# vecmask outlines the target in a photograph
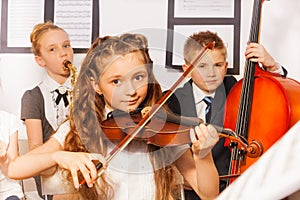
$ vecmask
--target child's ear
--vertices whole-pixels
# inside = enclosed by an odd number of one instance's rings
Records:
[[[39,56],[35,56],[35,60],[37,64],[41,67],[45,67],[45,63],[43,59]]]
[[[182,66],[182,70],[185,72],[188,68],[189,66],[187,64],[183,64]]]
[[[185,72],[187,68],[187,66],[188,65],[184,64],[181,66],[183,71]]]
[[[96,93],[98,93],[100,96],[102,94],[101,89],[100,90],[99,86],[94,79],[94,78],[91,77],[90,80],[93,87]]]
[[[189,65],[185,64],[182,65],[182,70],[185,72],[189,67]],[[189,79],[191,76],[191,72],[188,76]]]
[[[227,60],[225,65],[226,73],[228,68],[228,64]]]

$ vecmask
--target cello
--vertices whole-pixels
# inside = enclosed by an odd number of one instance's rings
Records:
[[[231,143],[232,147],[228,178],[232,182],[233,177],[236,177],[247,169],[251,165],[279,139],[300,119],[300,83],[295,80],[276,74],[262,70],[258,65],[258,63],[252,62],[248,59],[245,63],[244,77],[234,85],[228,95],[225,107],[224,122],[224,127],[235,131],[237,135],[244,137],[250,143],[256,144],[250,152],[240,148],[237,144]],[[249,42],[259,43],[259,34],[261,10],[263,2],[262,0],[254,0],[251,26]]]

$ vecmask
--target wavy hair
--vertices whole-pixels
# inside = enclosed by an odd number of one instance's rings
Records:
[[[140,34],[133,34],[127,33],[120,36],[108,36],[101,38],[96,38],[83,61],[77,81],[73,89],[73,107],[70,116],[70,123],[71,129],[66,138],[64,146],[66,151],[82,152],[99,153],[105,156],[107,153],[107,145],[104,139],[104,135],[101,130],[99,122],[103,121],[105,117],[104,114],[105,104],[103,96],[96,93],[93,86],[93,82],[98,83],[102,73],[110,63],[119,57],[131,53],[137,53],[138,58],[147,65],[148,77],[148,92],[143,104],[145,106],[152,106],[162,95],[161,88],[154,76],[153,69],[153,63],[149,55],[148,48],[148,43],[146,37]],[[175,180],[175,173],[172,165],[166,166],[162,168],[154,171],[154,177],[156,184],[156,200],[173,199],[172,194],[173,187]],[[113,199],[113,189],[110,183],[109,177],[103,173],[93,188],[86,188],[84,187],[79,190],[80,195],[85,199]],[[156,162],[164,162],[163,157],[157,156],[153,157],[149,156],[152,163]],[[149,151],[155,151],[158,147],[149,145]]]

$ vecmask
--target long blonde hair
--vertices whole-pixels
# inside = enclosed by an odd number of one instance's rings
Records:
[[[160,86],[154,76],[153,69],[153,65],[149,55],[147,39],[142,34],[132,34],[128,33],[120,36],[108,36],[96,39],[89,50],[82,64],[78,78],[73,90],[74,96],[73,108],[70,117],[71,130],[67,136],[65,142],[65,150],[69,151],[82,152],[99,153],[105,156],[107,153],[107,145],[100,127],[99,122],[104,121],[104,111],[105,103],[103,97],[95,92],[92,82],[98,83],[101,75],[107,66],[118,56],[123,56],[130,53],[137,52],[140,59],[147,65],[148,75],[148,93],[146,98],[143,103],[144,106],[153,105],[162,94]],[[175,180],[173,166],[166,166],[154,172],[154,177],[156,184],[156,200],[171,199],[171,193]],[[113,189],[110,184],[108,178],[103,174],[92,189],[83,188],[78,192],[86,199],[112,199]],[[153,151],[159,147],[149,146],[149,151]],[[152,158],[153,162],[165,162],[162,160],[158,161]]]

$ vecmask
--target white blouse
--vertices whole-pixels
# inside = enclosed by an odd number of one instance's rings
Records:
[[[114,189],[114,199],[131,199],[142,200],[151,200],[155,199],[155,185],[153,172],[153,168],[147,150],[147,146],[144,142],[140,141],[132,141],[125,150],[122,151],[112,159],[107,168],[106,171]],[[183,154],[189,146],[187,145],[183,145],[175,147],[165,147],[160,149],[159,151],[153,152],[154,156],[160,156],[161,152],[168,160],[167,162],[171,163]],[[57,132],[52,136],[63,146],[66,135],[70,131],[69,121],[68,121],[61,125]],[[114,144],[108,144],[108,153],[114,148]],[[181,185],[183,183],[183,179],[179,172],[178,172]],[[156,169],[162,166],[155,166]]]

